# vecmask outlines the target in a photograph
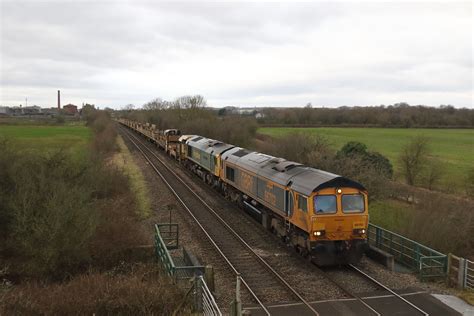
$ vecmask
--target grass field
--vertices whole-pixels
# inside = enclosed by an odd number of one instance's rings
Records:
[[[21,147],[27,149],[43,151],[52,151],[60,148],[64,148],[71,151],[75,154],[83,153],[85,148],[91,137],[91,130],[83,125],[46,126],[16,125],[0,125],[0,139],[5,138],[8,140],[12,140]]]
[[[445,175],[442,181],[443,186],[450,186],[459,182],[459,178],[463,180],[468,169],[474,167],[474,130],[470,129],[403,129],[381,128],[260,128],[257,132],[275,137],[280,137],[292,132],[299,131],[322,135],[328,139],[334,149],[338,149],[346,143],[350,141],[358,141],[366,144],[370,150],[377,151],[388,157],[394,166],[396,171],[399,171],[398,157],[401,149],[413,137],[419,135],[424,135],[429,139],[432,156],[441,161],[445,169]]]

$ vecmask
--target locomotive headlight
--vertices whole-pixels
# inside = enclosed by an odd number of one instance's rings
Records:
[[[342,193],[342,189],[337,189],[337,193],[340,194]]]
[[[313,234],[314,236],[319,237],[324,235],[325,233],[325,231],[323,230],[319,231],[314,231]]]
[[[354,229],[353,232],[354,235],[362,235],[366,234],[366,229]]]

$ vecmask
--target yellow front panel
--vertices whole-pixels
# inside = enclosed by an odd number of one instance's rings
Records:
[[[318,192],[309,199],[310,207],[309,213],[312,219],[312,232],[319,231],[325,231],[324,235],[320,237],[315,236],[311,232],[311,240],[347,240],[357,238],[365,238],[365,235],[354,235],[353,233],[354,229],[367,229],[368,223],[368,209],[367,196],[365,192],[361,192],[356,189],[350,188],[340,188],[342,192],[340,193],[336,192],[336,188],[330,188]],[[337,211],[333,214],[325,214],[319,215],[314,213],[314,196],[319,194],[320,195],[335,195],[337,203]],[[358,213],[345,213],[342,211],[341,198],[343,194],[362,194],[364,197],[364,212]]]

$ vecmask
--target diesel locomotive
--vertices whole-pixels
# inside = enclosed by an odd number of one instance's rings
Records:
[[[360,183],[338,175],[306,166],[299,163],[253,151],[197,135],[183,135],[177,130],[160,131],[153,125],[121,119],[120,123],[142,134],[155,143],[190,170],[229,199],[257,215],[263,226],[297,249],[298,252],[320,266],[345,264],[359,261],[367,245],[368,207],[368,192]]]

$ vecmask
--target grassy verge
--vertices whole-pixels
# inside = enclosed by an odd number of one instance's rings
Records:
[[[407,203],[395,200],[388,199],[386,200],[378,200],[371,203],[369,208],[370,214],[370,221],[371,223],[392,231],[399,232],[403,231],[406,224],[409,221],[413,211],[412,207]]]
[[[143,218],[149,217],[151,214],[151,204],[149,196],[149,192],[143,175],[141,171],[134,161],[132,156],[129,150],[125,144],[121,136],[117,136],[117,143],[119,150],[112,158],[112,162],[129,178],[131,189],[134,194],[136,199],[138,215]]]
[[[474,255],[474,241],[472,237],[474,233],[474,206],[472,202],[468,201],[430,192],[419,192],[414,196],[422,202],[414,204],[391,199],[378,200],[371,203],[369,207],[370,218],[370,222],[414,240],[443,253],[452,253],[467,258],[472,258]]]
[[[459,297],[465,301],[469,304],[473,306],[474,306],[474,291],[470,291],[467,290],[463,291],[459,294]]]

